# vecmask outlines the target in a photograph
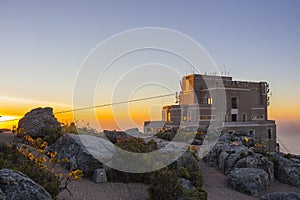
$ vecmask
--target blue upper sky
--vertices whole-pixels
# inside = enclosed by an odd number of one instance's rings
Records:
[[[186,34],[193,38],[205,48],[222,71],[225,62],[226,68],[235,79],[240,79],[260,81],[265,80],[269,82],[273,91],[273,97],[288,114],[291,109],[287,105],[298,105],[300,81],[298,77],[300,70],[299,60],[300,44],[300,1],[295,0],[243,1],[235,0],[221,1],[166,1],[148,1],[144,0],[130,1],[67,1],[63,0],[51,1],[13,1],[0,1],[0,94],[7,99],[12,98],[17,98],[30,100],[71,104],[74,80],[80,65],[90,51],[99,43],[112,35],[128,29],[142,27],[161,27],[173,29]],[[298,113],[294,114],[294,118],[300,119],[300,109],[296,109]]]

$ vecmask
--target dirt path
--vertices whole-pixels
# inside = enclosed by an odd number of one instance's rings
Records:
[[[208,193],[208,200],[253,200],[256,199],[250,196],[230,189],[226,186],[227,178],[222,172],[216,169],[209,167],[202,161],[200,161],[201,166],[202,170],[203,181],[203,185],[205,189]]]
[[[69,188],[73,195],[75,200],[99,200],[97,199],[106,200],[147,200],[147,186],[142,184],[136,183],[132,184],[116,183],[112,182],[102,183],[97,184],[88,179],[83,178],[77,181],[70,183]],[[67,191],[63,191],[58,195],[58,200],[66,199],[67,200],[72,199]]]

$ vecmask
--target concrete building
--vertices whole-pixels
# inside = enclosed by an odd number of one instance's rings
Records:
[[[197,123],[197,130],[206,128],[215,121],[222,121],[222,132],[247,134],[256,138],[258,143],[265,146],[268,151],[276,151],[276,126],[275,121],[268,119],[269,91],[269,86],[267,82],[234,81],[232,77],[209,75],[193,74],[183,77],[180,83],[181,89],[179,96],[179,104],[175,105],[168,105],[163,107],[162,112],[162,121],[149,121],[144,123],[144,129],[145,133],[153,132],[157,132],[162,129],[175,127],[182,128]]]

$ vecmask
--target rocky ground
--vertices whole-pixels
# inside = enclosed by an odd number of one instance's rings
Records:
[[[109,182],[105,183],[96,184],[90,179],[86,178],[82,178],[81,180],[73,182],[68,186],[73,195],[75,199],[147,199],[147,186],[142,184],[129,184]],[[247,200],[258,199],[262,196],[270,193],[277,192],[291,192],[300,193],[300,188],[288,185],[281,183],[276,180],[272,180],[267,190],[259,194],[256,198],[237,191],[233,190],[228,187],[228,177],[218,169],[213,167],[208,167],[204,161],[200,161],[202,169],[203,179],[204,183],[204,187],[208,193],[208,199],[217,200],[222,199],[240,199]],[[0,141],[7,143],[11,143],[9,142],[13,139],[12,133],[5,132],[7,133],[0,133]],[[67,191],[64,191],[59,194],[58,199],[72,199]]]
[[[232,200],[236,199],[249,200],[259,199],[260,197],[270,193],[277,192],[291,192],[300,193],[300,188],[295,187],[284,184],[277,181],[276,180],[272,181],[270,187],[258,197],[253,197],[249,195],[244,194],[231,189],[227,186],[228,177],[224,175],[221,171],[217,169],[212,167],[208,167],[205,162],[201,161],[201,165],[204,185],[204,187],[208,193],[208,200]]]

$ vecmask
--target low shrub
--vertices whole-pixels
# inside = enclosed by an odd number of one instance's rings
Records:
[[[42,168],[35,163],[34,160],[30,160],[27,156],[25,156],[20,152],[18,150],[16,146],[17,145],[10,146],[6,144],[0,143],[0,169],[7,168],[22,172],[32,179],[34,181],[39,184],[46,189],[53,198],[57,196],[61,190],[60,186],[59,177],[55,176],[52,172],[45,168]]]

